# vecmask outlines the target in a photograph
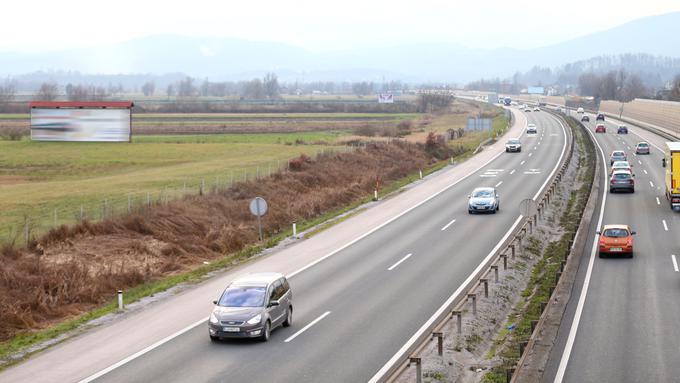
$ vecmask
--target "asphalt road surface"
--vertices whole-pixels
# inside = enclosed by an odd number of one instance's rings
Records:
[[[519,201],[535,196],[557,164],[565,145],[565,130],[555,118],[543,112],[531,112],[527,121],[537,123],[539,134],[522,137],[523,149],[522,153],[504,153],[479,171],[415,209],[324,261],[290,279],[294,297],[294,313],[293,326],[274,331],[269,342],[245,341],[210,342],[206,326],[199,326],[99,377],[97,382],[257,382],[266,381],[289,382],[353,382],[368,381],[423,324],[482,261],[519,218]],[[500,212],[494,215],[467,215],[467,195],[477,186],[496,186],[501,197]]]
[[[608,177],[604,189],[607,193],[602,224],[628,224],[635,230],[633,259],[600,258],[590,248],[582,259],[575,288],[560,329],[558,342],[551,354],[544,378],[548,382],[680,382],[680,304],[680,275],[677,264],[680,253],[680,216],[672,211],[664,195],[664,169],[660,164],[665,140],[639,128],[628,126],[630,134],[616,134],[617,123],[607,122],[607,134],[594,134],[606,159],[607,175],[609,170],[609,156],[613,150],[625,150],[635,175],[635,193],[608,194]],[[634,155],[635,143],[645,140],[653,144],[650,155]],[[588,243],[593,244],[597,223],[596,215]],[[585,125],[594,133],[595,119]]]

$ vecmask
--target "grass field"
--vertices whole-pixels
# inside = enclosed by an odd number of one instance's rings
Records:
[[[288,160],[301,154],[313,155],[318,152],[335,148],[333,144],[341,132],[308,132],[304,133],[196,135],[166,136],[136,136],[132,144],[35,142],[27,141],[0,141],[0,236],[18,235],[26,214],[37,232],[55,223],[70,223],[79,217],[81,204],[86,217],[97,219],[104,215],[127,209],[128,195],[132,204],[146,203],[147,196],[155,201],[161,198],[171,199],[186,193],[196,193],[203,182],[205,189],[227,186],[231,182],[266,174],[286,165]]]

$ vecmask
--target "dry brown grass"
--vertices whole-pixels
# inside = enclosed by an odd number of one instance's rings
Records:
[[[263,231],[270,237],[289,228],[291,222],[311,219],[346,206],[352,202],[370,195],[377,181],[384,184],[401,178],[433,161],[432,154],[425,147],[401,142],[387,143],[368,143],[365,149],[347,153],[321,155],[315,160],[300,158],[290,164],[293,170],[260,180],[237,184],[227,191],[200,196],[191,196],[170,203],[157,205],[125,216],[94,223],[86,221],[74,226],[60,226],[22,250],[7,245],[0,250],[0,340],[5,340],[22,331],[42,328],[90,309],[110,300],[117,289],[128,289],[139,284],[193,268],[206,260],[214,260],[258,242],[256,222],[248,209],[248,201],[257,195],[265,198],[271,208],[263,220]]]

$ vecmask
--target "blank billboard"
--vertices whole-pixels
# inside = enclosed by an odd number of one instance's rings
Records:
[[[544,87],[528,87],[528,89],[527,93],[532,94],[544,94]]]
[[[131,109],[83,109],[31,108],[31,139],[38,141],[80,141],[109,142],[129,142],[131,131],[130,123]]]

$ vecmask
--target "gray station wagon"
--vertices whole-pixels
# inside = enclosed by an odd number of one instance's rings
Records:
[[[293,306],[292,299],[292,293],[287,279],[281,273],[255,273],[238,278],[228,285],[219,300],[213,301],[215,306],[210,316],[208,325],[210,339],[214,341],[224,338],[258,338],[263,341],[267,341],[272,330],[280,326],[289,327],[292,323]]]

